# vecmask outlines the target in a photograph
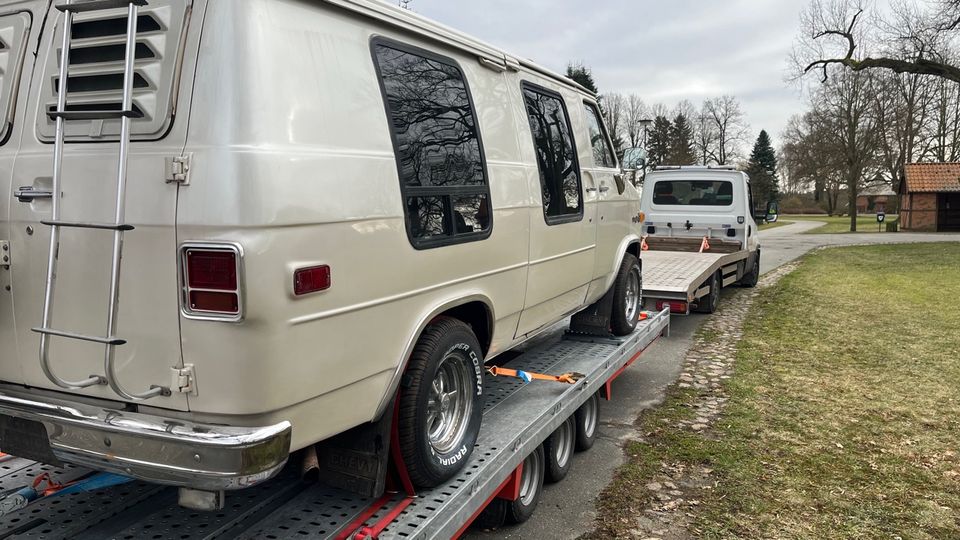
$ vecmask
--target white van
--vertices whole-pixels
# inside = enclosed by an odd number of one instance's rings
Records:
[[[210,491],[248,487],[277,473],[292,452],[395,413],[402,456],[415,482],[428,487],[451,477],[471,453],[481,418],[483,363],[607,295],[610,331],[625,335],[636,325],[640,299],[639,192],[622,177],[594,95],[562,77],[387,3],[368,0],[69,0],[0,1],[1,113],[0,188],[0,451],[53,463],[69,462],[164,484]]]

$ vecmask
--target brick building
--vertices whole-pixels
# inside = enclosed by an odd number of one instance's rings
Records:
[[[960,231],[960,163],[917,163],[906,165],[904,180],[900,187],[901,199],[900,229],[911,231]]]

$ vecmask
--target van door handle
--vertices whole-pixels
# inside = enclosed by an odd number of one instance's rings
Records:
[[[601,193],[605,193],[609,191],[610,189],[610,187],[605,185],[602,185],[599,189],[599,190]]]
[[[594,187],[589,187],[585,189],[586,194],[587,193],[594,193],[598,191],[598,189]]]
[[[37,190],[30,186],[19,187],[19,189],[13,193],[20,203],[30,203],[39,198],[52,198],[53,194],[52,191],[46,190]]]

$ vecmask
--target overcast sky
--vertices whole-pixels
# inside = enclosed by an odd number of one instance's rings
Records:
[[[411,0],[412,10],[557,71],[564,71],[569,60],[580,61],[592,69],[601,92],[637,93],[650,105],[661,101],[671,107],[684,98],[699,106],[704,98],[725,94],[736,95],[741,101],[751,127],[751,143],[760,129],[767,129],[776,142],[790,115],[800,112],[803,104],[797,88],[783,81],[787,72],[786,58],[797,33],[799,13],[810,0],[487,0],[467,2],[462,0]]]

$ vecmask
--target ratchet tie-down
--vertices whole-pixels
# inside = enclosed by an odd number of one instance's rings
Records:
[[[35,477],[31,485],[5,492],[0,494],[0,517],[4,516],[25,508],[33,503],[45,498],[83,492],[89,492],[130,482],[134,479],[115,474],[92,472],[82,477],[65,483],[58,482],[48,473],[43,473]]]
[[[487,372],[496,377],[498,376],[513,377],[521,379],[526,383],[530,383],[534,380],[541,380],[569,384],[573,384],[587,377],[583,374],[575,372],[566,373],[558,376],[529,372],[521,370],[510,369],[496,366],[492,366],[487,369]]]

